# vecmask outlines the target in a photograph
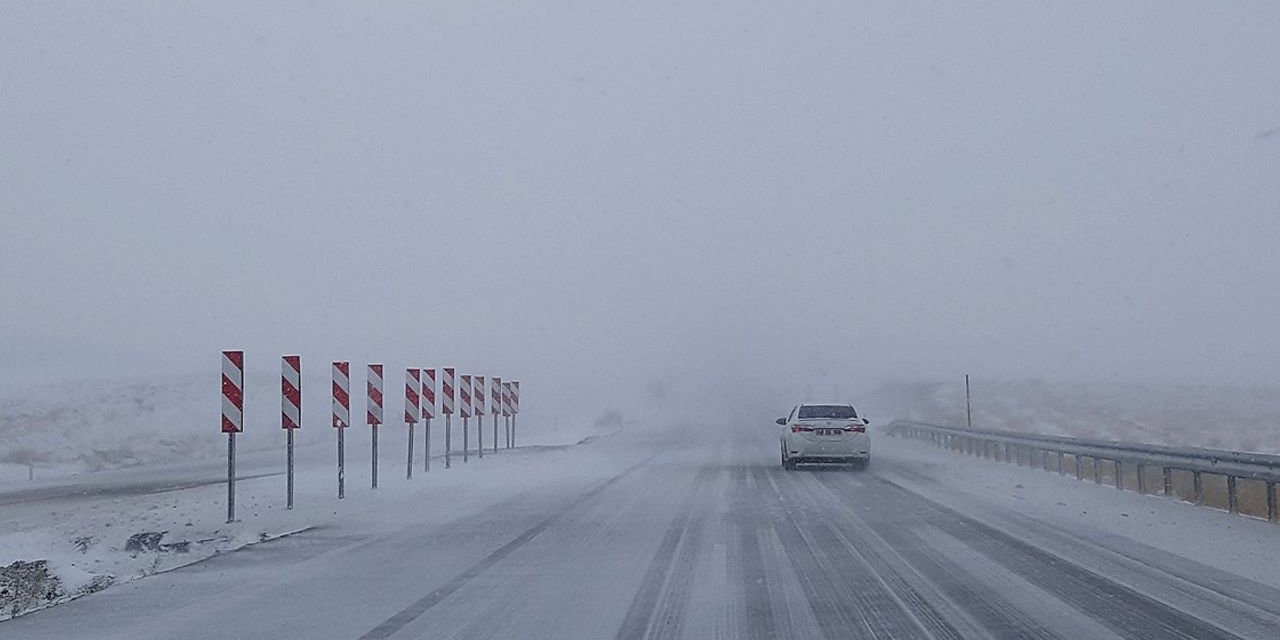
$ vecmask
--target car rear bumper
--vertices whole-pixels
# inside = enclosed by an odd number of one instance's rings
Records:
[[[840,440],[812,440],[801,437],[791,437],[783,439],[788,459],[808,461],[824,459],[839,462],[844,462],[869,458],[871,450],[870,438],[863,434],[859,434],[853,438]]]
[[[818,454],[808,455],[791,454],[788,459],[798,464],[848,464],[856,462],[869,460],[870,456],[869,452],[867,453],[857,453],[845,455]]]

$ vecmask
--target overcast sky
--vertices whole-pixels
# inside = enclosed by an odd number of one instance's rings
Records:
[[[839,384],[864,389],[885,378],[1021,378],[1275,384],[1280,369],[1280,2],[479,2],[452,3],[4,2],[0,5],[0,383],[11,388],[35,380],[216,370],[218,349],[243,346],[254,364],[274,371],[281,353],[299,352],[315,368],[335,358],[457,366],[531,380],[568,396],[577,385],[635,389],[652,380],[706,379],[791,389]]]

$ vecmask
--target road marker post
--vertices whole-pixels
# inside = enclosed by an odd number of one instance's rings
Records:
[[[446,421],[445,430],[445,469],[451,468],[451,420],[455,406],[455,368],[446,366],[443,370],[441,404],[441,411],[445,416]]]
[[[460,375],[461,382],[458,388],[459,396],[459,413],[463,420],[463,460],[464,464],[468,462],[469,458],[469,420],[471,413],[471,400],[472,382],[471,375],[467,374]]]
[[[420,411],[420,390],[421,384],[419,368],[407,368],[405,386],[405,419],[408,429],[408,436],[407,459],[406,479],[412,479],[413,473],[413,444],[414,434]]]
[[[282,356],[281,371],[281,385],[282,405],[281,424],[287,435],[287,509],[292,510],[294,506],[294,431],[301,427],[301,397],[300,356],[295,355]]]
[[[436,370],[432,368],[423,368],[422,373],[422,381],[421,396],[422,402],[421,409],[424,426],[424,472],[430,472],[431,448],[431,421],[434,416],[436,397]]]
[[[332,425],[337,431],[338,499],[345,499],[345,457],[344,434],[346,429],[350,424],[350,378],[349,374],[350,366],[349,361],[333,361],[332,366]]]
[[[485,376],[475,376],[473,380],[475,384],[473,396],[474,404],[474,412],[477,419],[477,448],[478,458],[483,459],[484,452],[483,437],[483,418],[485,414]]]
[[[502,383],[500,377],[491,377],[490,408],[490,412],[492,416],[493,434],[493,453],[496,454],[499,448],[498,439],[498,421],[499,415],[502,411]]]
[[[520,381],[511,381],[512,401],[511,433],[512,447],[516,447],[516,421],[519,410],[519,405]]]
[[[367,422],[371,429],[371,440],[372,450],[371,467],[372,489],[378,489],[378,427],[383,421],[383,364],[369,364],[367,370]]]
[[[504,422],[505,444],[507,449],[512,449],[511,416],[511,386],[510,382],[503,382],[502,387],[502,414],[504,417]]]
[[[227,523],[235,522],[235,490],[236,478],[235,455],[235,435],[243,431],[244,362],[242,350],[222,351],[221,366],[222,364],[221,390],[222,394],[221,431],[228,435],[227,516]]]

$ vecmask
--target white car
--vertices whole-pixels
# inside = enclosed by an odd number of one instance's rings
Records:
[[[840,403],[820,404],[808,403],[797,405],[786,418],[780,418],[775,422],[783,428],[780,441],[782,465],[785,469],[794,470],[799,463],[827,463],[850,464],[857,469],[865,469],[870,461],[870,438],[866,431],[869,420],[859,417],[853,405]]]

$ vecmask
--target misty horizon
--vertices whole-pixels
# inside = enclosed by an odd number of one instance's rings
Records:
[[[1276,73],[1280,7],[1260,3],[1241,9],[1149,2],[1052,8],[1017,5],[904,7],[894,3],[710,7],[487,4],[479,8],[270,5],[8,5],[0,15],[0,106],[0,382],[10,389],[63,380],[215,371],[221,349],[244,348],[250,368],[277,372],[280,354],[297,353],[318,372],[331,360],[457,367],[519,379],[558,398],[580,385],[595,394],[639,396],[651,381],[698,382],[729,396],[752,389],[865,391],[886,380],[1029,379],[1268,386],[1280,379],[1280,289],[1275,256],[1280,230],[1280,91]]]

